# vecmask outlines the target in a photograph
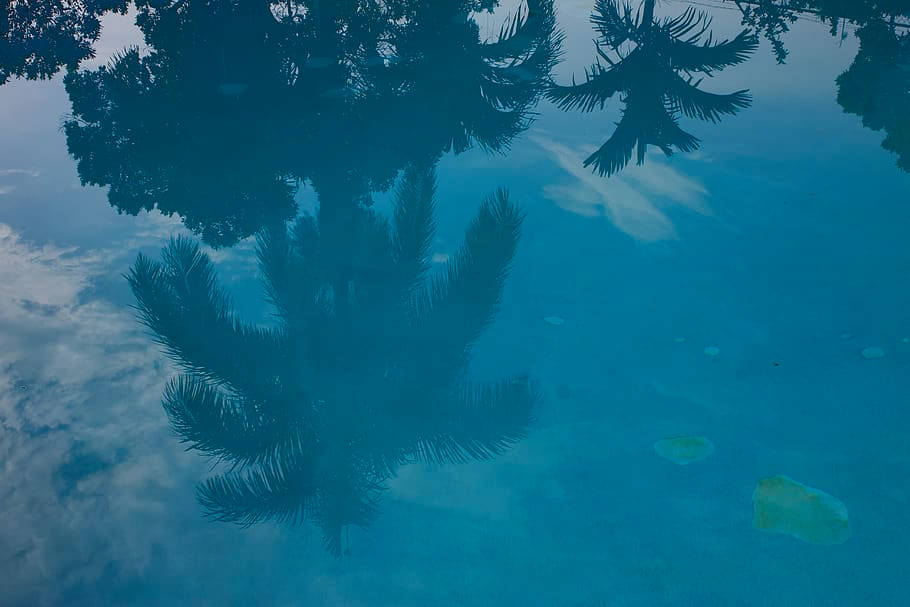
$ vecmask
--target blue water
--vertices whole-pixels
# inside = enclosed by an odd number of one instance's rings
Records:
[[[910,604],[910,445],[910,247],[910,4],[901,0],[613,3],[608,0],[394,0],[387,2],[88,2],[4,3],[0,35],[0,605],[627,606],[900,606]],[[761,480],[782,475],[846,508],[849,534],[833,533],[823,510],[788,528],[758,529],[754,493]],[[681,436],[704,437],[715,450],[684,466],[658,455],[655,442]],[[793,531],[797,524],[823,526],[822,542]],[[782,515],[797,518],[803,504],[790,502]]]

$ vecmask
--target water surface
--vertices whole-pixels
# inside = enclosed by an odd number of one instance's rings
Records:
[[[182,2],[8,2],[0,19],[0,472],[0,605],[272,605],[833,606],[910,604],[908,559],[910,299],[910,173],[910,5],[900,0],[614,3],[609,0]],[[781,477],[798,501],[770,511],[793,520],[755,526],[752,494],[764,479]],[[775,532],[810,523],[815,531]]]

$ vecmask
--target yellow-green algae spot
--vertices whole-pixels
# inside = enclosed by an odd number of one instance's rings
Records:
[[[847,509],[843,502],[821,490],[809,487],[782,475],[760,480],[753,494],[753,523],[756,528],[768,531],[787,534],[812,544],[839,544],[845,542],[851,535]]]
[[[661,457],[680,465],[685,465],[705,459],[714,452],[714,445],[709,439],[699,436],[682,436],[658,440],[654,445],[655,452]]]

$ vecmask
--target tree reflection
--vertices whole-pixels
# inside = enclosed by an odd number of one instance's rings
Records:
[[[715,122],[750,105],[751,98],[745,89],[729,94],[708,93],[700,88],[702,78],[746,60],[757,46],[757,38],[747,29],[731,40],[715,41],[709,30],[712,21],[706,14],[691,7],[676,17],[657,19],[654,14],[655,0],[646,0],[638,10],[614,0],[597,0],[591,21],[597,32],[596,49],[599,58],[586,72],[585,82],[563,86],[554,84],[546,95],[562,109],[589,112],[597,108],[602,110],[609,99],[619,93],[623,105],[622,116],[610,138],[584,161],[585,166],[591,166],[602,175],[611,175],[626,166],[634,154],[638,164],[643,164],[648,145],[658,146],[669,157],[675,150],[689,152],[698,148],[699,139],[679,126],[680,115]]]
[[[832,35],[844,35],[843,26],[845,22],[862,25],[875,21],[887,21],[894,25],[897,17],[910,17],[910,3],[906,0],[733,0],[743,14],[743,24],[755,28],[770,42],[779,63],[784,63],[789,54],[783,39],[792,25],[801,17],[812,16],[828,24]]]
[[[897,167],[910,172],[910,119],[906,109],[910,105],[910,3],[906,0],[762,0],[755,2],[737,2],[743,12],[743,21],[760,27],[763,34],[771,43],[779,62],[783,63],[788,55],[783,39],[791,24],[801,17],[812,15],[829,24],[832,35],[845,35],[844,24],[849,23],[856,27],[856,35],[859,40],[859,50],[851,66],[837,78],[837,99],[844,111],[861,116],[864,126],[873,130],[884,130],[886,134],[882,147],[897,155]]]
[[[119,211],[132,214],[157,208],[164,214],[180,213],[188,227],[216,246],[230,244],[255,232],[263,223],[293,216],[296,182],[287,165],[286,145],[295,138],[291,102],[287,94],[288,66],[273,60],[280,55],[279,41],[270,37],[260,14],[256,20],[249,4],[237,6],[227,3],[181,3],[166,11],[146,7],[138,20],[153,51],[145,53],[130,48],[99,69],[68,74],[65,80],[74,115],[63,124],[70,153],[76,158],[81,183],[109,186],[108,199]]]
[[[906,171],[910,171],[910,117],[907,112],[910,107],[910,35],[897,35],[893,29],[883,22],[868,24],[857,32],[860,42],[860,49],[850,68],[837,78],[838,101],[845,111],[861,116],[864,126],[873,130],[883,130],[887,133],[881,147],[898,155],[897,166]]]
[[[132,214],[155,208],[167,214],[176,213],[210,245],[229,245],[255,232],[262,225],[294,215],[296,189],[302,181],[312,182],[324,203],[335,190],[340,201],[367,200],[371,192],[388,189],[401,169],[411,162],[430,164],[448,149],[459,153],[474,144],[499,151],[528,125],[529,111],[542,91],[559,49],[552,0],[531,0],[508,18],[493,40],[485,40],[470,14],[487,3],[466,0],[375,2],[269,2],[251,1],[227,3],[140,2],[137,20],[150,50],[129,49],[102,69],[70,74],[65,81],[74,112],[64,126],[70,153],[76,158],[82,183],[109,186],[109,202],[121,211]]]
[[[526,8],[520,8],[506,19],[491,40],[480,42],[482,36],[477,23],[470,18],[470,4],[463,2],[415,2],[411,26],[402,31],[397,41],[398,63],[394,72],[395,81],[405,83],[406,93],[393,110],[394,120],[410,121],[431,127],[420,132],[412,143],[437,153],[441,150],[462,152],[475,142],[486,149],[500,151],[529,124],[529,113],[542,93],[550,73],[558,58],[562,36],[556,32],[556,19],[553,3],[546,0],[528,0]]]
[[[536,396],[525,376],[475,386],[464,377],[472,345],[493,317],[518,242],[522,217],[503,190],[484,202],[467,231],[463,248],[442,272],[429,276],[429,246],[434,234],[434,176],[431,169],[409,168],[398,187],[392,222],[361,206],[338,222],[338,215],[303,216],[287,231],[283,225],[264,231],[259,239],[259,260],[268,298],[279,322],[277,328],[259,328],[242,320],[234,313],[228,293],[220,286],[210,259],[190,240],[177,238],[164,249],[161,263],[139,256],[129,275],[141,319],[184,372],[165,389],[164,404],[173,428],[188,447],[229,464],[228,471],[203,482],[197,496],[206,513],[215,519],[248,525],[265,520],[316,523],[322,530],[327,550],[342,554],[342,530],[349,525],[366,526],[374,515],[383,486],[400,465],[416,462],[440,464],[494,457],[522,437],[529,425]]]
[[[30,79],[42,79],[51,77],[63,67],[76,68],[80,62],[94,56],[93,46],[101,33],[100,16],[109,11],[124,13],[128,3],[124,0],[3,0],[0,10],[0,86],[13,77],[24,77]]]

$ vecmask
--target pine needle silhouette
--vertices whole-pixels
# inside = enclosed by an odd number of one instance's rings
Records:
[[[443,272],[429,276],[429,246],[434,234],[435,177],[432,169],[408,168],[401,181],[391,222],[363,206],[345,215],[345,223],[333,223],[339,215],[320,211],[319,219],[304,215],[288,230],[283,225],[263,232],[258,243],[260,270],[279,326],[260,329],[238,318],[208,256],[187,238],[172,239],[159,262],[140,255],[128,275],[140,318],[183,372],[167,386],[162,403],[176,434],[189,448],[228,464],[228,470],[199,484],[197,496],[206,514],[216,520],[251,525],[264,520],[293,523],[312,522],[321,528],[326,548],[334,555],[342,554],[342,530],[349,525],[366,526],[373,519],[383,487],[399,466],[414,462],[442,464],[488,459],[502,453],[527,433],[537,395],[524,375],[477,386],[466,379],[471,346],[494,316],[518,241],[523,216],[502,190],[484,202],[467,230],[463,247]]]
[[[646,0],[639,10],[613,0],[597,0],[591,21],[598,34],[596,42],[597,61],[586,71],[585,81],[565,86],[553,84],[547,92],[547,97],[562,109],[589,112],[596,108],[603,109],[607,100],[620,93],[623,107],[622,116],[610,138],[584,161],[584,166],[591,166],[602,175],[612,175],[626,166],[634,155],[638,165],[643,164],[648,145],[658,146],[668,157],[675,151],[690,152],[698,148],[700,140],[679,126],[680,115],[714,123],[751,105],[751,97],[746,89],[727,94],[708,93],[699,88],[703,79],[724,68],[744,62],[758,46],[756,35],[745,29],[731,40],[715,41],[709,30],[711,19],[703,12],[690,8],[678,16],[659,20],[654,17],[654,0]]]

